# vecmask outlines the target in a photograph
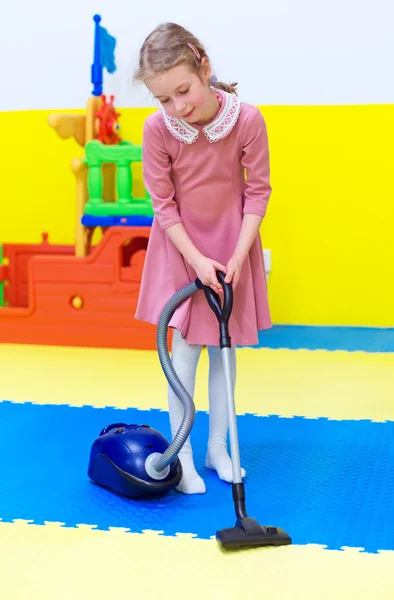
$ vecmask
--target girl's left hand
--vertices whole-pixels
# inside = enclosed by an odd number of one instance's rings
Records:
[[[225,283],[232,283],[233,290],[235,289],[239,281],[240,276],[243,264],[242,260],[234,255],[229,261],[226,266],[227,273],[225,279]]]

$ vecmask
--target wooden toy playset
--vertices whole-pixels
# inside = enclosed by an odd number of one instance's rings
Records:
[[[153,215],[150,197],[134,198],[132,191],[132,163],[142,161],[142,148],[119,138],[119,114],[115,108],[113,95],[109,100],[102,92],[102,70],[104,65],[111,73],[107,51],[104,55],[107,63],[103,65],[100,43],[111,43],[114,50],[114,41],[100,25],[100,17],[96,14],[94,61],[92,68],[93,95],[88,101],[85,115],[56,114],[49,116],[49,124],[62,139],[73,137],[84,150],[84,157],[73,160],[71,166],[76,178],[76,199],[77,215],[74,246],[51,245],[45,232],[41,244],[4,244],[0,249],[0,343],[19,343],[144,349],[156,348],[155,327],[134,319],[140,286],[142,271]],[[103,238],[94,249],[91,244],[93,233],[97,226],[103,231]]]

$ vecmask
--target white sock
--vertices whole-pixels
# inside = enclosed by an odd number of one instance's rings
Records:
[[[228,453],[227,447],[228,415],[224,376],[224,371],[221,351],[219,346],[208,346],[209,362],[209,432],[208,449],[206,459],[206,467],[217,471],[219,478],[229,483],[233,482],[233,472],[231,459]],[[236,360],[235,347],[232,347],[230,360],[233,378],[233,386],[235,389],[236,371]],[[245,470],[241,469],[242,477],[245,477]]]
[[[189,344],[182,338],[181,334],[178,330],[174,330],[173,334],[172,351],[171,359],[175,370],[181,382],[192,398],[194,397],[195,381],[197,367],[202,348],[202,346]],[[183,471],[183,475],[182,479],[177,487],[177,491],[189,494],[203,494],[206,490],[205,483],[196,471],[194,464],[192,450],[189,437],[182,448],[178,456],[182,466]],[[179,428],[183,418],[184,410],[182,404],[169,385],[168,388],[168,399],[171,430],[173,439]]]

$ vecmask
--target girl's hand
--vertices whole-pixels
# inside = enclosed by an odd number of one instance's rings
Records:
[[[218,294],[223,292],[222,287],[217,278],[216,271],[221,271],[226,275],[226,267],[214,260],[204,256],[201,256],[198,260],[194,266],[194,268],[198,277],[203,284],[211,287]]]
[[[225,283],[232,283],[233,290],[235,289],[239,281],[240,276],[243,264],[243,261],[237,256],[233,255],[227,264],[226,268],[227,272],[225,279]]]

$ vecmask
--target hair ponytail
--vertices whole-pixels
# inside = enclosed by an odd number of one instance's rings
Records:
[[[223,82],[217,80],[217,77],[213,74],[210,79],[210,81],[211,85],[215,88],[231,94],[237,94],[237,89],[238,83],[235,83],[227,84]]]

